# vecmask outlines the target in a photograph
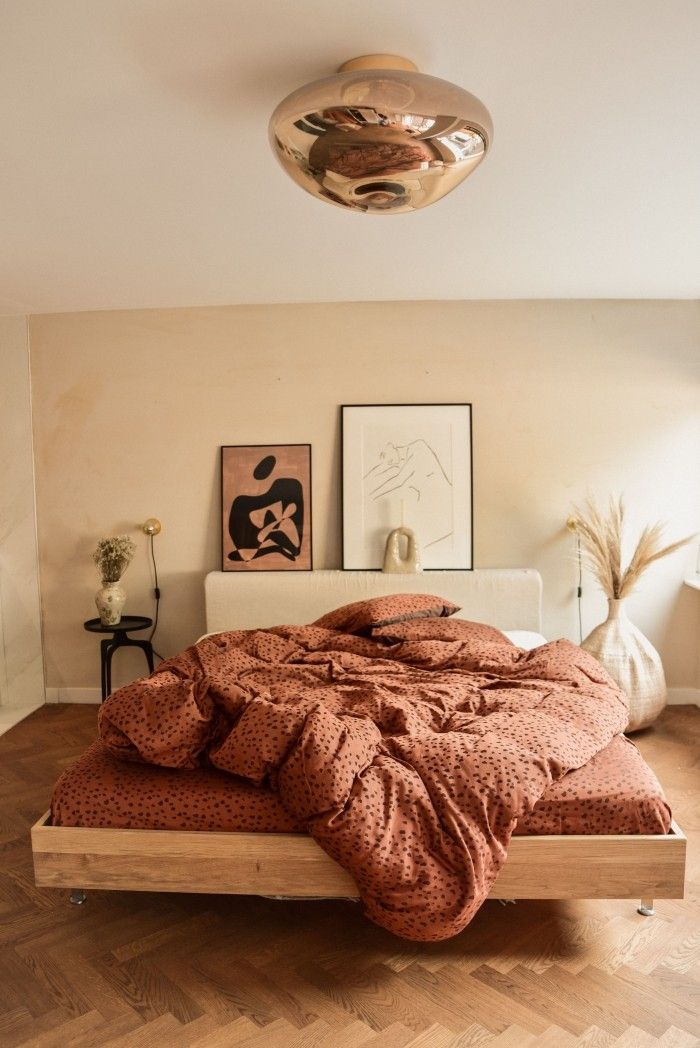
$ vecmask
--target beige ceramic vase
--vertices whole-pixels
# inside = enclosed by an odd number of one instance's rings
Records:
[[[582,643],[583,648],[596,657],[628,696],[630,707],[626,732],[636,731],[651,724],[658,716],[666,704],[667,694],[664,672],[660,657],[650,642],[632,622],[628,619],[623,600],[609,599],[609,612],[607,620],[595,628]]]
[[[113,582],[105,582],[95,595],[95,602],[102,626],[116,626],[120,623],[122,611],[126,600],[126,591],[118,580]]]
[[[422,572],[419,548],[415,533],[405,525],[391,531],[386,541],[384,561],[382,569],[384,573],[393,573],[414,574]],[[405,555],[402,554],[401,543],[402,538],[406,540],[406,550]]]

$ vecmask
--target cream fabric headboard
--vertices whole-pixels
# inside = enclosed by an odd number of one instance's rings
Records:
[[[205,579],[206,623],[208,633],[239,629],[251,629],[279,624],[308,624],[335,607],[365,598],[399,592],[425,592],[445,597],[462,606],[456,617],[489,623],[501,629],[541,631],[542,581],[539,573],[532,569],[509,569],[466,571],[437,571],[412,575],[388,574],[372,571],[317,570],[312,572],[211,572]]]

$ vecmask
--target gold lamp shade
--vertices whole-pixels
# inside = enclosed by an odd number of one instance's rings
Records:
[[[292,93],[277,106],[270,120],[269,131],[272,148],[285,170],[304,190],[332,204],[357,211],[382,214],[416,211],[438,200],[452,190],[478,166],[490,147],[493,133],[490,115],[479,99],[454,84],[418,72],[412,62],[393,55],[371,55],[345,62],[336,75],[315,82]]]

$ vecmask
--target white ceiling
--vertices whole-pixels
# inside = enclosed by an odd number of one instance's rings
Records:
[[[299,0],[4,0],[0,6],[0,312],[31,312],[238,303],[402,299],[587,297],[697,297],[700,285],[700,0],[435,0],[431,2]],[[446,199],[415,215],[368,216],[332,208],[303,193],[277,166],[266,140],[267,119],[277,102],[295,87],[333,71],[344,59],[370,51],[404,53],[424,71],[454,81],[483,98],[495,121],[495,148],[477,172]]]

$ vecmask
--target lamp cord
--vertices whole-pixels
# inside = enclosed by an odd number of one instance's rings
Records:
[[[154,548],[154,536],[151,532],[149,535],[149,544],[154,576],[154,594],[156,603],[155,610],[154,623],[148,641],[152,643],[158,627],[160,598],[160,590],[158,582],[158,574]],[[163,656],[153,647],[154,654],[162,661],[165,661]]]
[[[578,533],[576,541],[577,547],[578,575],[577,593],[578,613],[579,635],[579,644],[583,641],[582,621],[582,566],[581,543]]]

